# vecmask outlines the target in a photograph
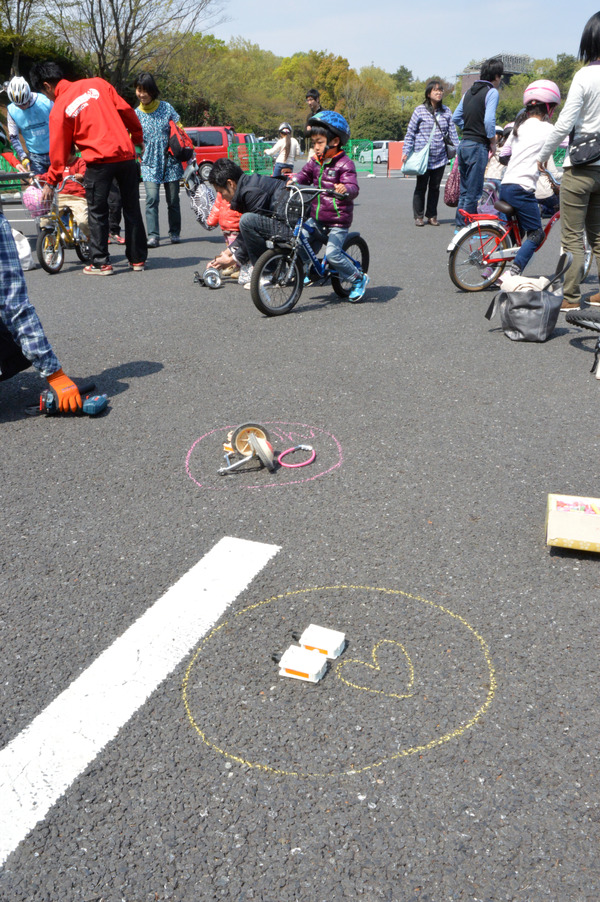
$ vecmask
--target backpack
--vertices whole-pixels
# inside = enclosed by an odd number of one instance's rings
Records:
[[[190,137],[183,129],[180,125],[172,120],[170,120],[170,133],[167,148],[167,152],[178,162],[187,162],[194,156],[194,146]]]

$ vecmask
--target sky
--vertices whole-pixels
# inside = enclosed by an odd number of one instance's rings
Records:
[[[472,59],[478,60],[500,53],[526,54],[535,59],[554,58],[560,53],[577,55],[583,27],[591,15],[600,10],[600,0],[569,3],[562,0],[507,0],[491,3],[480,0],[463,0],[441,3],[428,9],[424,2],[417,11],[415,0],[377,0],[372,5],[366,0],[337,0],[327,3],[317,0],[273,0],[269,3],[252,0],[223,0],[223,15],[228,20],[217,27],[199,27],[224,40],[240,36],[280,56],[290,56],[300,51],[324,50],[346,58],[354,70],[373,64],[393,74],[403,64],[420,80],[435,74],[452,81]]]

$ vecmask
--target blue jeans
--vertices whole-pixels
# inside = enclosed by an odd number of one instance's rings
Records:
[[[308,218],[305,223],[303,229],[303,234],[307,239],[312,249],[316,252],[326,243],[325,257],[331,268],[335,270],[343,281],[354,281],[359,275],[358,271],[352,262],[342,251],[343,244],[348,234],[348,229],[336,226],[326,226],[318,223],[312,218]],[[300,254],[306,267],[310,266],[311,261],[304,249],[300,247]]]
[[[517,184],[502,184],[500,190],[500,199],[511,205],[515,209],[523,242],[514,259],[514,264],[523,271],[543,239],[541,216],[538,202],[533,191],[527,191]]]
[[[146,193],[146,222],[148,238],[154,238],[159,239],[160,235],[159,222],[159,201],[160,183],[144,182]],[[167,205],[169,237],[179,237],[181,229],[181,216],[179,194],[179,180],[164,183],[165,195]]]
[[[468,213],[477,213],[477,205],[482,193],[485,171],[488,161],[489,151],[487,145],[466,139],[460,143],[458,151],[458,161],[460,177],[460,190],[458,206],[456,217],[456,228],[461,229],[465,223],[459,211],[463,209]]]
[[[28,156],[30,163],[30,171],[37,175],[46,173],[51,166],[49,153],[43,154],[29,153]]]

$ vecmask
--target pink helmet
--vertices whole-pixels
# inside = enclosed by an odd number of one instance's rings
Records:
[[[42,190],[35,186],[31,185],[22,192],[22,202],[32,217],[35,218],[45,215],[50,211],[52,205],[50,200],[47,202],[42,199]]]
[[[534,81],[528,85],[524,92],[523,99],[523,103],[526,107],[530,102],[540,102],[549,105],[555,105],[560,103],[561,97],[560,91],[557,85],[552,81],[544,79]]]

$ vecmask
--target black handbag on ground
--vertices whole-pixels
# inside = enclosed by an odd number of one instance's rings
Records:
[[[566,252],[560,256],[556,272],[549,280],[544,279],[544,288],[509,291],[500,291],[493,299],[485,315],[490,321],[497,309],[500,314],[501,324],[504,334],[513,341],[524,341],[543,342],[547,340],[555,328],[563,298],[563,286],[564,276],[572,262],[572,253]],[[523,278],[523,283],[528,280]]]

